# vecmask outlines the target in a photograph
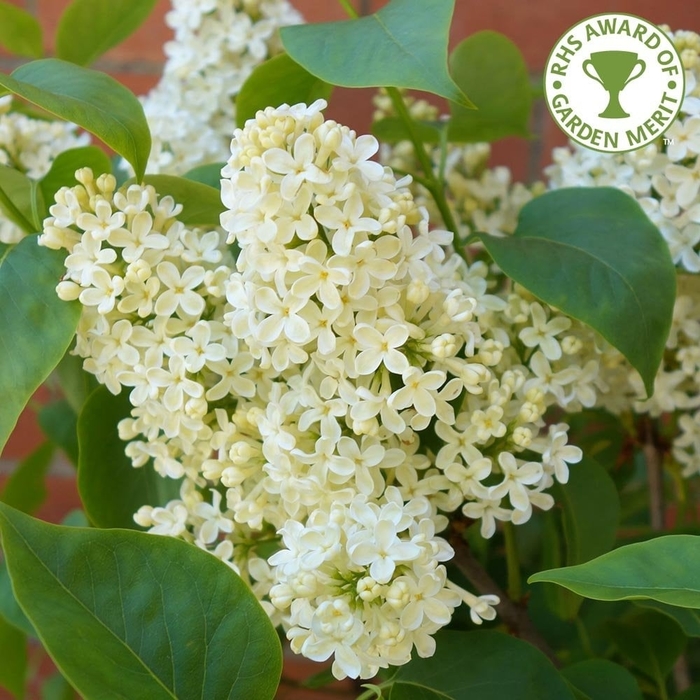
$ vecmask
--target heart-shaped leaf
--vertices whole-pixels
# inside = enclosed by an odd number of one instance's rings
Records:
[[[225,209],[221,199],[220,191],[212,186],[187,178],[168,175],[146,175],[143,183],[153,185],[160,196],[171,195],[175,202],[183,205],[183,211],[178,217],[179,221],[189,226],[213,226],[218,227],[220,223],[220,215]]]
[[[561,673],[573,686],[584,693],[589,700],[609,700],[613,698],[617,700],[642,700],[642,695],[634,676],[625,668],[606,659],[589,659],[564,668]]]
[[[269,106],[278,106],[284,104],[311,103],[320,98],[328,99],[332,91],[332,86],[313,75],[296,62],[288,54],[284,53],[269,59],[258,66],[246,80],[236,98],[236,124],[242,128],[247,120],[254,117],[257,111]]]
[[[481,31],[470,36],[458,45],[451,55],[450,60],[451,73],[458,86],[470,97],[477,109],[468,110],[458,104],[451,104],[451,117],[448,135],[448,140],[470,142],[492,142],[508,136],[530,137],[529,124],[532,105],[532,94],[528,69],[520,51],[512,41],[502,34],[492,31]]]
[[[126,443],[119,438],[117,427],[119,421],[129,416],[131,408],[126,391],[116,397],[102,385],[94,391],[85,404],[78,420],[79,465],[78,474],[78,487],[85,511],[93,524],[105,528],[138,528],[133,519],[134,513],[144,504],[162,506],[179,495],[179,481],[162,477],[153,470],[151,463],[135,469],[125,453]]]
[[[473,109],[473,104],[449,75],[447,58],[450,24],[454,8],[454,0],[392,0],[376,13],[365,17],[345,21],[284,27],[280,32],[284,47],[291,57],[313,75],[330,84],[347,87],[392,87],[424,90]]]
[[[38,245],[36,236],[29,236],[0,254],[0,374],[0,450],[5,444],[20,414],[32,395],[62,358],[74,335],[80,315],[80,303],[60,301],[54,290],[65,271],[62,253]]]
[[[621,352],[639,372],[649,395],[653,393],[654,380],[662,358],[671,323],[675,298],[676,278],[667,243],[633,198],[615,188],[568,188],[552,191],[534,199],[523,207],[515,233],[503,238],[480,233],[481,240],[496,263],[506,274],[542,300],[592,327]]]
[[[584,564],[540,572],[530,577],[529,582],[549,582],[557,584],[588,598],[609,601],[647,598],[671,605],[696,609],[700,608],[700,537],[689,535],[670,535],[621,547]]]
[[[186,179],[208,185],[220,191],[221,189],[221,170],[227,164],[223,162],[219,162],[196,167],[183,175]]]
[[[75,173],[79,168],[89,167],[97,178],[101,174],[111,172],[111,164],[109,158],[100,148],[93,146],[86,146],[67,150],[58,155],[53,162],[49,171],[40,182],[40,187],[48,207],[54,202],[55,193],[63,186],[73,187],[78,184],[75,178]]]
[[[0,4],[0,45],[12,53],[31,58],[40,58],[43,53],[43,40],[41,26],[35,17],[25,10],[3,0]]]
[[[189,700],[193,698],[250,698],[272,700],[281,672],[281,646],[271,622],[245,583],[224,562],[194,546],[175,539],[131,531],[65,527],[47,524],[0,504],[0,524],[5,555],[18,602],[32,622],[42,642],[66,678],[84,697],[105,699],[144,698],[151,700]]]
[[[486,630],[469,632],[442,631],[436,635],[437,650],[435,655],[426,659],[416,658],[399,669],[387,696],[389,700],[499,700],[573,700],[573,696],[566,683],[548,659],[537,649],[528,643],[496,631]]]
[[[146,19],[156,5],[157,0],[73,0],[61,16],[56,35],[56,57],[80,65],[89,65],[107,51],[120,43],[135,31]]]
[[[0,85],[15,94],[59,117],[80,126],[100,139],[109,147],[128,161],[133,167],[138,180],[142,179],[151,148],[150,132],[141,103],[128,89],[106,74],[57,59],[43,59],[20,66],[9,76],[0,73]]]

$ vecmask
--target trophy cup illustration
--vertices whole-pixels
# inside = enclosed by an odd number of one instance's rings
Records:
[[[597,116],[614,119],[630,117],[624,110],[619,101],[619,96],[623,89],[633,80],[638,79],[645,71],[646,65],[635,52],[613,50],[592,53],[590,58],[584,61],[582,67],[585,74],[590,78],[597,81],[609,94],[609,102],[606,108]],[[642,69],[633,75],[638,65]],[[592,66],[595,74],[588,72]]]

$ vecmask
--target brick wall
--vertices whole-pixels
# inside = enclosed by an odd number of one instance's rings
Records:
[[[570,0],[566,2],[551,0],[457,0],[451,40],[453,45],[473,32],[488,28],[504,33],[521,48],[534,78],[542,70],[551,47],[567,28],[587,16],[608,11],[626,12],[639,15],[653,22],[669,24],[673,28],[700,31],[700,3],[684,0]],[[160,0],[154,13],[134,35],[99,60],[96,67],[111,74],[139,95],[145,93],[158,81],[163,61],[162,45],[171,35],[162,18],[169,7],[169,0]],[[507,139],[493,146],[493,163],[511,166],[516,178],[530,181],[538,178],[543,166],[547,164],[552,147],[565,143],[563,135],[552,121],[544,105],[539,102],[534,110],[532,129],[537,138],[531,141]],[[372,111],[371,100],[372,90],[349,90],[337,89],[329,112],[332,117],[362,132],[368,131]],[[70,467],[58,460],[50,478],[50,497],[38,515],[46,519],[58,520],[69,510],[79,504]],[[33,412],[29,409],[22,417],[0,460],[0,484],[19,459],[32,451],[40,439]],[[70,0],[8,0],[14,4],[29,10],[39,18],[45,30],[47,51],[52,51],[51,41],[59,17]],[[291,0],[309,22],[345,19],[344,12],[335,0]],[[315,694],[286,688],[279,696],[288,700],[303,698],[343,697],[338,695]],[[358,7],[365,15],[382,7],[389,0],[355,0]],[[9,72],[19,64],[17,60],[0,51],[0,71]],[[289,672],[295,678],[303,677],[302,671],[310,673],[310,668],[297,666]],[[0,689],[0,700],[5,698]]]

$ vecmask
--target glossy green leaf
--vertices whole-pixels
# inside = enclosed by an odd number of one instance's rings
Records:
[[[100,139],[109,147],[132,164],[138,180],[142,179],[151,148],[150,133],[141,103],[128,89],[106,74],[57,59],[43,59],[20,66],[9,76],[0,73],[0,86],[57,116],[80,126]]]
[[[25,687],[27,672],[27,659],[26,638],[23,633],[0,617],[0,686],[10,691],[16,700],[22,700],[25,696]]]
[[[78,465],[77,415],[67,400],[62,399],[43,406],[38,414],[38,422],[46,437],[55,445],[62,449],[71,462],[76,466]]]
[[[25,175],[17,170],[0,164],[0,208],[7,218],[17,225],[26,233],[37,233],[38,227],[34,219],[32,204],[32,181]]]
[[[99,527],[108,528],[122,527],[137,529],[132,515],[143,505],[164,505],[179,495],[179,481],[162,477],[156,473],[150,463],[138,468],[133,467],[131,461],[125,454],[126,443],[119,438],[117,426],[119,421],[130,414],[130,406],[127,392],[114,396],[104,387],[99,387],[88,399],[78,419],[79,464],[78,475],[78,487],[85,510],[91,522]]]
[[[217,190],[221,190],[221,170],[227,163],[221,162],[200,166],[191,170],[184,174],[184,178],[207,185]]]
[[[31,514],[36,511],[46,499],[47,493],[45,478],[54,455],[54,447],[50,442],[45,442],[19,463],[14,471],[10,476],[0,496],[1,501],[23,512]]]
[[[313,75],[295,61],[287,54],[283,53],[268,60],[257,66],[245,82],[236,98],[236,124],[242,128],[247,120],[255,117],[256,112],[270,106],[276,107],[285,103],[291,105],[299,103],[310,104],[320,98],[328,100],[332,91],[332,86]]]
[[[592,700],[609,700],[613,698],[617,700],[642,700],[642,693],[633,675],[625,668],[606,659],[589,659],[564,668],[561,673],[570,683]]]
[[[676,622],[687,637],[700,637],[700,614],[691,609],[668,605],[652,600],[640,600],[635,602],[639,607],[652,609],[667,616]]]
[[[455,0],[392,0],[376,13],[359,19],[336,22],[283,27],[280,32],[284,47],[292,59],[318,78],[333,85],[348,87],[380,87],[384,86],[424,90],[472,108],[472,103],[448,74],[447,55],[450,24]]]
[[[31,13],[3,0],[0,3],[0,45],[12,53],[31,58],[40,58],[43,53],[43,41],[41,25]]]
[[[220,226],[220,215],[225,209],[221,199],[221,194],[219,190],[206,184],[181,177],[166,175],[147,175],[144,179],[145,184],[153,185],[160,196],[171,195],[176,203],[183,204],[183,212],[176,218],[187,226]]]
[[[34,392],[47,377],[59,361],[73,338],[80,314],[80,303],[60,301],[54,289],[65,271],[62,253],[38,246],[36,237],[32,236],[11,247],[0,261],[0,392],[0,451],[6,442],[21,412]]]
[[[46,524],[0,504],[0,524],[7,563],[19,601],[60,670],[82,696],[104,700],[143,698],[150,700],[188,700],[192,698],[273,699],[280,675],[282,658],[278,635],[250,589],[228,566],[210,554],[182,541],[133,531],[74,528]]]
[[[135,31],[146,19],[156,5],[157,0],[73,0],[60,18],[56,36],[56,57],[80,65],[89,65],[107,51],[120,43]]]
[[[648,610],[639,612],[621,619],[609,620],[607,624],[608,635],[623,655],[633,663],[637,668],[660,684],[671,670],[675,662],[685,648],[687,640],[677,624],[669,618],[654,611]]]
[[[27,636],[36,636],[35,630],[16,600],[8,570],[5,561],[0,561],[0,618],[17,629]]]
[[[59,154],[53,162],[49,171],[40,182],[40,186],[45,201],[48,207],[54,202],[55,194],[62,186],[72,187],[78,184],[74,174],[78,169],[86,167],[92,169],[95,178],[101,174],[111,172],[111,164],[109,158],[102,149],[94,146],[70,149]]]
[[[671,605],[696,609],[700,608],[700,537],[689,535],[670,535],[621,547],[584,564],[540,572],[530,577],[529,582],[548,582],[555,583],[586,597],[598,600],[622,600],[647,598]]]
[[[470,36],[459,44],[450,56],[450,65],[453,78],[462,91],[469,96],[477,110],[468,110],[458,104],[451,104],[452,117],[448,134],[450,140],[473,142],[492,142],[508,136],[530,137],[529,124],[532,105],[532,95],[528,68],[519,49],[512,41],[502,34],[492,31],[481,31]]]
[[[435,655],[427,659],[415,658],[407,665],[400,667],[387,696],[389,700],[505,700],[573,700],[573,696],[566,683],[548,659],[536,648],[525,642],[500,632],[485,630],[469,632],[441,631],[436,636],[437,650]]]
[[[623,354],[639,372],[649,395],[653,392],[654,379],[661,361],[671,322],[675,296],[676,278],[667,243],[633,198],[615,188],[600,187],[596,188],[568,188],[552,191],[534,199],[522,208],[515,234],[500,238],[480,233],[480,238],[497,264],[507,275],[544,301],[595,329]]]

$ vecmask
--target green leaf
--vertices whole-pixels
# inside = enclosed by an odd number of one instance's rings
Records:
[[[31,514],[37,510],[46,499],[47,493],[45,478],[54,454],[54,447],[50,442],[45,442],[33,451],[30,455],[20,462],[15,470],[10,476],[0,496],[1,501],[23,512]]]
[[[603,468],[592,459],[585,458],[571,468],[568,484],[557,485],[555,491],[555,500],[562,505],[563,528],[566,545],[566,564],[571,565],[583,563],[610,550],[614,544],[619,523],[620,504],[616,487],[611,478]],[[560,611],[565,619],[573,620],[576,616],[584,599],[579,596],[574,596],[569,592],[561,597]]]
[[[8,566],[20,605],[34,624],[42,642],[68,681],[85,697],[112,700],[131,698],[162,700],[201,698],[238,698],[273,699],[280,675],[282,658],[279,640],[271,622],[245,583],[224,563],[193,545],[172,538],[120,530],[106,531],[48,525],[0,504],[0,526]]]
[[[86,403],[78,419],[79,464],[78,475],[78,488],[86,513],[93,524],[103,528],[138,528],[133,519],[134,514],[143,504],[162,505],[179,496],[179,481],[162,477],[155,471],[150,463],[138,468],[133,467],[131,461],[125,454],[126,443],[119,438],[117,426],[120,420],[130,415],[130,404],[126,392],[114,397],[103,385],[94,391]]]
[[[278,106],[285,103],[291,105],[302,103],[310,104],[320,98],[329,100],[332,90],[332,86],[313,75],[288,55],[284,53],[269,59],[257,66],[244,83],[236,99],[236,122],[238,127],[242,128],[247,120],[255,117],[256,112],[270,106]]]
[[[26,638],[23,633],[0,617],[0,665],[0,686],[10,691],[16,700],[22,700],[25,696],[25,685],[27,673],[27,661]]]
[[[99,385],[94,375],[87,372],[83,369],[83,358],[68,351],[57,366],[55,372],[63,394],[75,413],[79,414],[88,397]]]
[[[569,436],[571,443],[579,446],[587,457],[591,457],[608,471],[614,470],[621,456],[627,435],[627,431],[620,418],[604,409],[586,409],[580,412],[567,416],[567,421],[570,427]]]
[[[571,467],[568,484],[557,486],[558,497],[556,501],[562,503],[564,531],[567,548],[566,565],[573,565],[583,563],[609,551],[614,546],[619,520],[620,505],[616,487],[608,474],[596,461],[585,457],[581,462]]]
[[[566,683],[548,659],[539,650],[525,642],[497,631],[485,630],[469,632],[441,631],[436,636],[437,650],[435,655],[427,659],[416,658],[406,665],[399,668],[387,697],[392,700],[505,700],[573,700],[573,696]]]
[[[78,462],[77,415],[67,400],[62,399],[43,406],[39,412],[38,417],[39,424],[46,437],[55,445],[61,448],[73,464],[77,466]]]
[[[373,15],[346,21],[283,27],[280,32],[283,45],[290,57],[313,75],[330,84],[347,87],[391,87],[415,89],[432,93],[469,107],[474,106],[450,76],[447,67],[447,55],[450,24],[454,8],[454,0],[393,0]]]
[[[143,179],[146,184],[154,186],[160,197],[170,195],[176,202],[183,205],[183,212],[176,218],[187,226],[220,226],[220,214],[225,210],[219,190],[206,184],[181,177],[166,175],[148,175]]]
[[[39,246],[35,236],[24,239],[0,259],[0,391],[0,451],[5,444],[21,412],[32,395],[59,361],[73,338],[81,311],[80,303],[60,301],[54,289],[65,271],[62,253]]]
[[[589,659],[564,668],[561,672],[564,677],[591,700],[609,700],[613,698],[617,700],[642,700],[642,695],[634,676],[625,668],[606,659]]]
[[[28,12],[8,2],[0,1],[0,45],[12,53],[31,58],[40,58],[43,53],[43,39],[41,26],[35,17]]]
[[[641,600],[635,602],[638,606],[655,610],[673,619],[681,628],[687,637],[700,637],[700,615],[691,609],[683,608],[667,605],[651,600]]]
[[[75,700],[75,694],[71,686],[60,673],[56,673],[51,676],[42,684],[41,691],[41,700]]]
[[[637,668],[660,684],[671,670],[675,662],[685,648],[687,640],[677,624],[664,615],[649,610],[638,612],[625,618],[609,620],[607,624],[608,634],[623,655],[633,663]]]
[[[0,165],[0,208],[7,218],[18,226],[26,233],[36,233],[39,228],[35,226],[32,206],[32,181],[24,174],[10,167]]]
[[[101,174],[111,172],[111,164],[109,159],[102,149],[94,146],[86,146],[67,150],[58,155],[53,162],[50,170],[39,183],[45,202],[51,205],[54,201],[56,192],[63,186],[73,187],[78,184],[74,174],[78,169],[86,167],[91,168],[96,178]]]
[[[674,696],[673,700],[700,700],[700,684],[696,684],[689,688],[681,694]]]
[[[36,632],[17,602],[5,561],[0,561],[0,618],[13,626],[27,636],[36,636]]]
[[[195,168],[182,175],[186,179],[202,183],[218,190],[221,190],[221,170],[227,163],[221,162],[204,165]]]
[[[20,66],[9,76],[0,73],[0,86],[59,117],[80,126],[100,139],[110,148],[130,162],[139,181],[144,175],[151,147],[151,136],[141,103],[128,89],[106,74],[85,68],[57,59],[43,59]]]
[[[458,104],[450,104],[452,117],[448,134],[448,140],[472,142],[492,142],[508,136],[530,137],[529,124],[533,101],[528,68],[518,47],[504,35],[493,31],[481,31],[470,36],[458,45],[450,57],[451,72],[454,80],[464,93],[469,95],[477,110],[468,110]]]
[[[392,116],[381,119],[373,123],[371,128],[373,134],[381,141],[387,143],[395,143],[401,141],[410,139],[410,135],[403,120],[399,117]],[[448,128],[448,141],[454,142],[458,142],[449,126],[449,122],[445,123],[413,120],[415,131],[419,139],[425,143],[434,144],[440,142],[440,132],[442,128]]]
[[[86,67],[107,51],[120,43],[135,31],[146,19],[156,5],[157,0],[73,0],[60,18],[56,36],[56,57]]]
[[[653,392],[654,379],[661,361],[672,318],[676,284],[675,271],[666,242],[635,200],[618,189],[606,187],[592,188],[568,188],[552,191],[534,199],[523,207],[515,234],[501,238],[480,234],[481,239],[491,256],[504,273],[545,302],[592,327],[621,352],[639,372],[649,395]]]
[[[541,572],[530,577],[529,582],[551,582],[562,586],[588,598],[609,601],[647,598],[671,605],[696,609],[700,608],[700,537],[689,535],[670,535],[621,547],[584,564]]]

